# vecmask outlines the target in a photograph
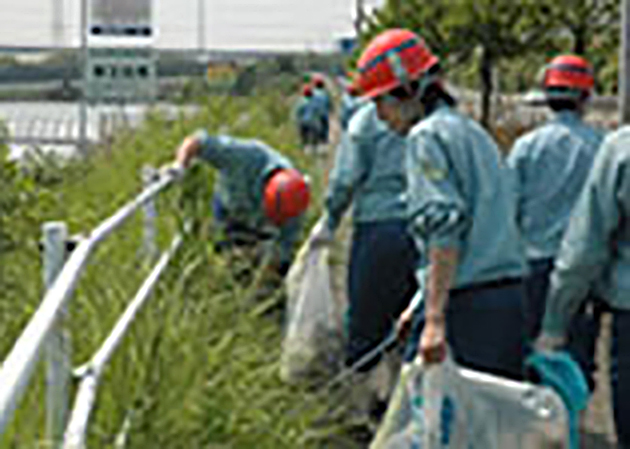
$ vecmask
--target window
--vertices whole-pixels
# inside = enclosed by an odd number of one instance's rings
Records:
[[[126,78],[130,78],[133,77],[134,73],[133,67],[129,66],[125,66],[123,69],[123,74]]]

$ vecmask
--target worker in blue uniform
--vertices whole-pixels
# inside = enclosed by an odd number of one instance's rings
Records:
[[[265,239],[275,241],[272,264],[281,275],[285,275],[291,262],[293,249],[301,228],[301,218],[309,204],[310,193],[306,177],[293,167],[289,159],[262,142],[256,140],[240,139],[225,135],[217,136],[210,135],[204,130],[200,130],[183,141],[176,153],[176,165],[186,168],[196,156],[218,170],[214,191],[213,206],[214,219],[220,226],[229,241],[239,245],[239,240],[255,243]]]
[[[592,291],[596,291],[611,309],[613,317],[611,359],[612,402],[619,445],[621,449],[630,449],[630,332],[630,211],[630,127],[626,126],[606,137],[595,158],[594,164],[575,206],[554,265],[542,326],[541,334],[536,343],[536,349],[543,352],[564,347],[574,318]]]
[[[530,271],[526,279],[527,300],[525,309],[526,331],[529,347],[539,333],[551,274],[557,253],[574,205],[582,189],[604,135],[581,120],[595,80],[590,65],[584,58],[573,55],[560,55],[552,60],[544,69],[542,83],[547,102],[553,113],[550,120],[517,140],[507,160],[512,173],[517,197],[517,220],[526,244],[526,252]],[[581,367],[587,379],[590,389],[594,390],[595,349],[602,307],[602,303],[592,292],[571,324],[567,349]]]
[[[502,165],[498,148],[490,136],[474,121],[456,111],[454,98],[446,91],[440,76],[439,61],[417,34],[405,29],[391,29],[380,34],[369,44],[358,61],[357,87],[363,96],[372,100],[379,116],[394,132],[407,137],[407,179],[409,214],[412,234],[420,246],[425,249],[427,268],[424,308],[424,322],[416,347],[426,364],[441,363],[448,343],[457,362],[468,367],[514,378],[522,377],[524,276],[526,268],[524,253],[515,218],[515,204],[507,169]],[[411,324],[414,311],[409,308],[401,315],[399,327],[403,330]]]

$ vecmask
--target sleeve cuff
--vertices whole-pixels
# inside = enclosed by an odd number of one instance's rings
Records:
[[[199,129],[191,136],[199,142],[200,148],[199,157],[203,159],[209,159],[209,155],[212,151],[217,146],[216,139],[209,135],[207,131],[203,129]]]
[[[462,244],[461,240],[457,236],[453,235],[446,235],[442,236],[434,236],[430,238],[427,245],[429,250],[432,249],[448,249],[461,250]]]
[[[325,221],[327,226],[330,231],[334,234],[339,225],[340,220],[332,215],[328,214],[327,215]]]
[[[197,140],[202,144],[206,144],[204,143],[209,139],[209,135],[207,131],[204,129],[200,129],[193,133],[192,137]]]
[[[551,337],[565,337],[566,331],[568,324],[566,320],[562,317],[556,314],[545,313],[542,325],[541,333],[543,333]]]

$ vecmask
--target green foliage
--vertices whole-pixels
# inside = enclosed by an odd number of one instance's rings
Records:
[[[547,5],[534,0],[453,0],[437,2],[423,2],[419,0],[401,1],[389,0],[381,11],[377,13],[370,29],[370,35],[392,27],[406,27],[418,32],[427,42],[429,46],[442,60],[446,67],[463,63],[470,64],[479,52],[478,76],[482,93],[482,123],[487,125],[490,117],[490,97],[494,88],[492,73],[498,62],[523,57],[533,52],[538,52],[549,46],[550,38],[548,32],[553,24]]]
[[[196,225],[105,371],[98,393],[97,406],[90,420],[88,448],[112,447],[126,427],[126,448],[276,448],[317,447],[315,443],[304,443],[302,437],[324,405],[315,399],[309,408],[300,407],[309,394],[301,388],[284,386],[277,377],[281,335],[280,321],[264,312],[283,299],[275,293],[265,299],[253,300],[258,288],[235,277],[236,261],[214,253],[210,223],[209,209],[213,172],[206,165],[196,164],[182,182],[159,198],[159,246],[164,249],[184,220],[194,219]],[[0,251],[0,326],[3,330],[0,354],[3,358],[42,299],[41,270],[37,246],[41,224],[49,220],[66,220],[71,233],[87,233],[141,189],[139,172],[144,164],[159,166],[169,161],[182,138],[202,125],[212,133],[221,131],[244,137],[257,137],[284,152],[301,168],[311,171],[315,199],[322,186],[322,176],[311,169],[316,164],[301,152],[289,114],[292,98],[269,90],[253,98],[218,96],[207,98],[199,115],[170,120],[158,113],[149,113],[141,129],[118,136],[109,152],[102,148],[84,163],[67,167],[44,167],[45,175],[22,174],[10,165],[0,165],[0,235],[8,242]],[[73,297],[69,310],[74,366],[85,363],[103,341],[148,272],[149,265],[141,253],[141,217],[137,217],[105,241],[93,255]],[[46,445],[43,441],[43,371],[41,367],[7,432],[0,439],[0,447],[28,448]],[[307,222],[311,223],[318,214],[317,205],[309,212]]]
[[[4,55],[0,56],[0,66],[14,66],[19,65],[18,61],[17,60],[14,56],[13,56]]]
[[[554,56],[560,53],[573,52],[583,54],[592,62],[596,77],[596,91],[607,94],[616,92],[620,17],[619,2],[615,0],[571,0],[564,2],[553,0],[448,0],[436,2],[425,2],[421,0],[388,0],[372,19],[368,31],[361,39],[365,43],[383,29],[394,27],[406,27],[419,33],[435,53],[440,56],[446,69],[452,73],[454,81],[467,87],[483,89],[485,111],[482,121],[489,119],[489,99],[493,89],[492,71],[500,71],[501,88],[503,92],[522,91],[534,85],[536,73]]]
[[[620,32],[620,2],[616,0],[568,0],[561,3],[547,0],[548,15],[554,20],[556,27],[561,30],[569,33],[572,39],[572,52],[579,54],[588,54],[592,52],[593,46],[601,48],[602,44],[606,46],[611,44],[617,48]]]
[[[383,29],[393,27],[406,27],[418,32],[427,42],[433,51],[448,63],[457,63],[469,60],[477,47],[487,48],[496,59],[516,57],[528,52],[537,50],[548,43],[546,34],[551,25],[551,20],[539,2],[531,0],[453,0],[437,2],[424,2],[420,0],[410,0],[403,2],[391,0],[376,15],[368,36],[372,36]]]

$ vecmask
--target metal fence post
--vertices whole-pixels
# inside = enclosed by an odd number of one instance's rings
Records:
[[[156,229],[157,211],[155,200],[152,198],[143,205],[143,248],[142,246],[143,255],[149,260],[154,259],[157,253],[157,248],[156,239],[157,233]],[[159,171],[152,166],[146,165],[142,169],[142,180],[145,188],[155,181]]]
[[[47,371],[46,376],[46,438],[52,447],[61,447],[64,429],[68,411],[69,385],[71,374],[71,345],[70,336],[64,328],[62,318],[53,326],[46,348]],[[44,283],[46,290],[50,289],[54,283],[66,260],[68,235],[66,224],[62,222],[48,222],[43,225],[43,269]],[[63,311],[62,317],[67,312]]]

